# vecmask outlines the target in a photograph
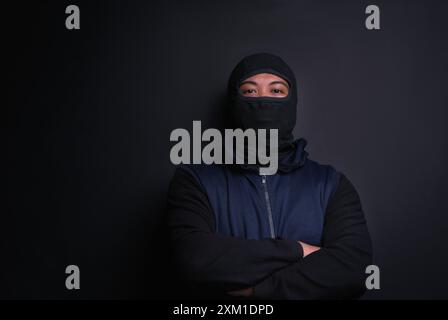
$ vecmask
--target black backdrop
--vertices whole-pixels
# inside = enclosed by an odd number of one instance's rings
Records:
[[[191,130],[192,120],[202,120],[204,127],[221,126],[225,108],[223,97],[228,74],[239,59],[248,54],[263,51],[280,55],[293,67],[299,82],[299,109],[296,136],[308,139],[310,156],[323,163],[329,163],[348,175],[360,193],[374,243],[375,263],[381,268],[381,290],[367,292],[364,298],[448,298],[446,234],[448,223],[447,114],[447,59],[448,53],[446,16],[448,9],[446,1],[149,1],[86,1],[76,0],[2,4],[3,52],[7,52],[7,72],[3,72],[7,99],[3,99],[2,135],[5,139],[3,175],[7,190],[1,209],[1,247],[0,298],[164,298],[180,296],[167,254],[166,233],[162,226],[167,188],[175,168],[169,161],[169,133],[179,126]],[[381,11],[381,30],[369,31],[364,27],[365,9],[368,4],[377,4]],[[65,6],[77,4],[81,11],[81,30],[71,32],[65,28]],[[79,265],[81,272],[81,290],[68,291],[65,287],[65,267],[70,264]]]

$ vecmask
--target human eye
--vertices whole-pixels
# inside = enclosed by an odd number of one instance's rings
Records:
[[[273,96],[280,97],[284,97],[288,95],[288,88],[280,84],[281,85],[276,85],[272,87],[271,86],[270,94]]]
[[[242,87],[240,90],[240,94],[244,96],[256,96],[258,93],[257,89],[252,87]]]
[[[256,93],[256,90],[254,89],[247,89],[243,91],[243,93],[248,94],[252,94]]]

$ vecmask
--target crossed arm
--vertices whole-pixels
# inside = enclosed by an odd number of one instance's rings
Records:
[[[300,244],[297,240],[281,240],[273,239],[251,240],[240,238],[223,236],[215,233],[213,212],[206,195],[199,183],[189,173],[182,169],[178,169],[171,183],[168,198],[168,221],[171,233],[174,255],[181,271],[189,283],[200,287],[202,285],[238,295],[250,295],[256,298],[283,299],[305,299],[350,298],[358,297],[364,290],[365,267],[371,263],[371,243],[359,197],[351,183],[341,173],[341,180],[327,208],[323,232],[322,248],[310,247],[306,244]],[[308,255],[309,250],[316,251]]]

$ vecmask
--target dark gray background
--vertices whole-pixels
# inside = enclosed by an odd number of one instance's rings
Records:
[[[177,127],[191,129],[193,120],[202,120],[205,127],[221,126],[225,112],[224,95],[227,78],[234,65],[245,55],[257,52],[270,52],[282,56],[296,72],[299,86],[299,108],[296,136],[308,139],[311,158],[334,166],[349,177],[360,193],[374,244],[375,262],[381,269],[381,290],[366,293],[365,299],[448,298],[446,233],[448,229],[447,108],[447,1],[243,1],[47,1],[6,5],[2,11],[4,50],[7,54],[7,101],[2,126],[6,143],[4,173],[7,190],[6,199],[2,200],[0,298],[166,298],[180,296],[167,254],[166,234],[162,226],[166,193],[174,168],[169,159],[169,133]],[[381,31],[369,31],[364,27],[365,9],[368,4],[377,4],[381,11]],[[81,8],[81,31],[65,30],[65,6],[74,3]],[[81,268],[81,291],[65,290],[65,266],[75,264]]]

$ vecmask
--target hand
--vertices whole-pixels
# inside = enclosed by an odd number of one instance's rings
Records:
[[[229,295],[243,297],[248,297],[252,296],[254,292],[253,287],[249,287],[249,288],[242,289],[228,292]]]
[[[303,252],[303,256],[304,258],[310,254],[317,251],[321,249],[320,247],[311,245],[308,244],[300,241],[297,242],[302,246]]]

